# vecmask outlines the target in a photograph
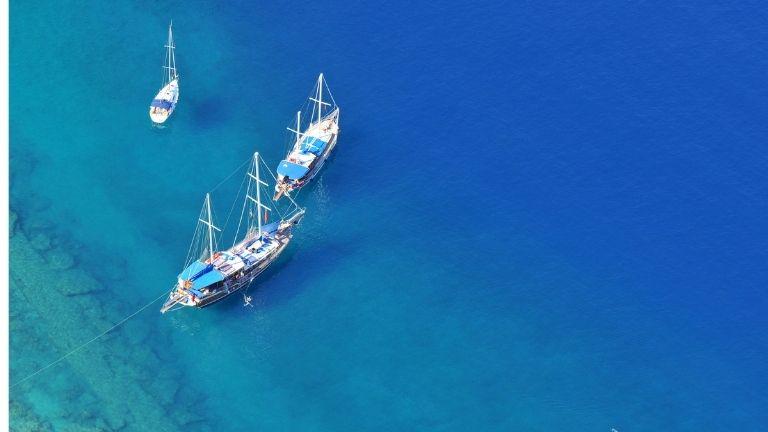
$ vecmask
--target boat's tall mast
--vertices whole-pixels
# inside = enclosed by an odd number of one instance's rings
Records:
[[[254,156],[255,160],[256,185],[257,205],[257,221],[259,237],[261,237],[262,222],[261,211],[261,195],[260,191],[261,185],[260,176],[260,172],[258,156],[258,152],[256,152]]]
[[[296,143],[298,143],[301,137],[301,111],[297,111],[297,121],[296,128],[294,129],[287,127],[286,129],[296,134]]]
[[[213,228],[211,211],[210,202],[210,195],[208,192],[206,195],[206,200],[207,214],[208,220],[209,242],[210,262],[213,263],[213,257],[214,253],[213,248],[213,234],[212,230]]]
[[[297,116],[296,135],[296,142],[299,142],[301,133],[301,111],[297,111]]]
[[[322,114],[321,116],[323,103],[322,101],[323,79],[323,74],[322,72],[319,76],[318,81],[317,102],[318,110],[318,114],[317,121],[321,120]]]
[[[168,33],[168,41],[166,46],[167,50],[167,59],[168,63],[164,66],[167,70],[167,82],[169,82],[176,78],[175,58],[173,41],[172,30],[172,21],[170,22]]]
[[[210,202],[210,195],[208,192],[206,195],[206,201],[205,203],[207,218],[206,220],[200,219],[198,220],[208,226],[209,251],[210,257],[210,263],[212,263],[214,255],[214,230],[221,231],[220,229],[213,224],[212,218],[212,214]]]
[[[248,174],[256,183],[256,198],[254,198],[247,194],[246,199],[249,199],[256,204],[258,237],[261,238],[262,222],[261,212],[262,208],[268,211],[272,210],[261,203],[261,185],[267,186],[267,184],[260,179],[259,153],[254,153],[255,175],[249,172]]]
[[[322,118],[322,108],[324,104],[330,106],[330,104],[322,101],[322,92],[324,84],[323,81],[323,73],[321,73],[318,78],[317,87],[316,93],[314,97],[310,97],[310,100],[314,101],[317,108],[317,122]],[[313,118],[310,119],[310,124],[313,123]],[[313,107],[312,117],[314,117],[314,109]]]

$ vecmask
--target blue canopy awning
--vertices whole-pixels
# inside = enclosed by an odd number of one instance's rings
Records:
[[[309,137],[305,137],[301,144],[300,150],[304,153],[312,153],[319,156],[323,151],[325,147],[328,143],[316,137],[307,136]]]
[[[278,165],[277,172],[280,175],[285,176],[291,179],[300,179],[308,172],[308,168],[298,164],[297,164],[284,160]]]
[[[171,101],[158,99],[154,99],[151,104],[151,107],[166,109],[166,110],[171,108],[173,104],[172,103]]]
[[[184,280],[192,280],[192,288],[198,290],[224,280],[224,275],[219,271],[214,269],[212,265],[206,264],[200,261],[195,261],[177,276]]]

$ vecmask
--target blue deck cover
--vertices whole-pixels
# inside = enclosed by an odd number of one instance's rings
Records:
[[[323,151],[325,147],[328,143],[316,137],[307,136],[309,137],[305,137],[301,144],[300,150],[304,153],[312,153],[319,156]]]
[[[274,234],[278,230],[279,226],[279,220],[268,224],[262,225],[261,229],[263,233],[268,234]],[[243,246],[246,248],[248,248],[257,241],[260,239],[257,237],[255,237]],[[264,242],[268,244],[269,240],[268,237],[264,237]]]
[[[185,280],[193,279],[192,288],[198,290],[216,283],[222,281],[224,278],[223,274],[217,270],[213,269],[213,267],[200,261],[196,261],[180,273],[178,277]]]
[[[269,234],[271,234],[277,231],[279,225],[279,221],[276,221],[271,223],[262,225],[262,232]]]
[[[282,160],[277,169],[277,174],[285,176],[291,179],[300,179],[307,173],[308,169],[307,167],[284,160]]]
[[[173,104],[170,101],[166,100],[154,99],[151,104],[151,107],[166,109],[166,110],[171,108]]]

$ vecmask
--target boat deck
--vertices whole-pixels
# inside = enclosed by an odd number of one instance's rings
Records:
[[[310,127],[303,135],[301,141],[296,143],[286,159],[288,161],[309,168],[312,164],[322,153],[325,148],[333,139],[338,134],[339,128],[335,118],[327,118],[322,121]]]
[[[220,252],[213,262],[214,269],[222,273],[225,278],[241,270],[249,268],[263,260],[269,254],[279,247],[280,242],[278,239],[265,236],[263,240],[249,240],[241,243],[229,250]]]

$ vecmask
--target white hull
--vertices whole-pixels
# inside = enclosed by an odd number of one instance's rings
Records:
[[[152,121],[157,124],[162,124],[170,117],[174,110],[179,98],[179,88],[178,79],[174,79],[160,90],[155,97],[152,104],[149,109],[149,114]],[[151,106],[156,104],[157,100],[163,102],[165,106]]]
[[[223,282],[212,287],[203,290],[203,297],[195,297],[186,289],[181,281],[176,284],[162,308],[161,313],[173,310],[177,307],[190,307],[203,308],[219,301],[248,285],[274,262],[288,245],[292,238],[292,227],[299,223],[305,212],[301,211],[282,223],[276,233],[270,238],[271,242],[267,248],[260,248],[264,244],[260,242],[249,251],[244,247],[251,239],[247,238],[228,250],[220,252],[212,263],[215,269],[226,274]],[[248,254],[251,259],[256,259],[253,263],[247,264],[242,259],[243,254]],[[259,256],[252,254],[259,248]]]
[[[167,300],[161,309],[163,313],[181,307],[204,307],[219,301],[249,284],[271,264],[287,246],[291,239],[293,227],[298,224],[304,215],[304,210],[291,198],[293,207],[287,215],[277,210],[281,216],[280,220],[264,225],[262,219],[263,214],[265,223],[273,209],[261,203],[261,187],[268,185],[260,178],[260,165],[266,166],[255,152],[252,164],[247,173],[247,182],[243,206],[235,237],[238,238],[243,218],[247,215],[244,238],[227,250],[218,250],[215,232],[222,232],[213,223],[210,199],[210,193],[206,194],[205,204],[198,219],[198,226],[193,237],[184,270],[179,275],[176,283]]]
[[[299,179],[288,179],[284,176],[278,175],[277,182],[275,189],[275,199],[277,199],[282,195],[301,188],[307,184],[317,175],[335,147],[340,129],[338,123],[339,109],[337,108],[320,121],[312,125],[302,134],[302,138],[311,137],[318,138],[328,143],[320,155],[308,154],[301,149],[301,143],[297,141],[289,154],[287,155],[286,160],[290,162],[300,164],[308,169],[306,174]]]

